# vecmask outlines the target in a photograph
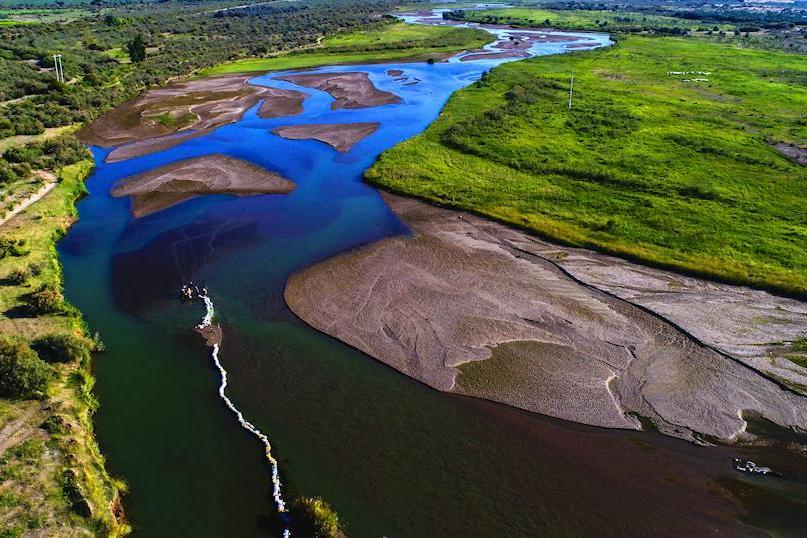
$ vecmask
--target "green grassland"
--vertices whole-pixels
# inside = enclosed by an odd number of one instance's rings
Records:
[[[303,52],[284,54],[271,57],[245,59],[219,65],[199,72],[201,76],[230,73],[294,69],[330,64],[386,61],[407,58],[423,58],[432,57],[461,50],[477,48],[491,41],[493,36],[482,30],[461,28],[419,26],[395,23],[373,31],[361,31],[324,39],[320,46]]]
[[[769,142],[787,142],[803,146],[807,137],[807,64],[801,56],[772,51],[744,50],[694,39],[627,36],[612,48],[525,60],[500,66],[476,85],[454,95],[439,118],[425,133],[386,152],[366,175],[368,181],[390,190],[478,213],[569,244],[594,248],[651,264],[711,278],[807,296],[807,169],[777,152]],[[570,71],[574,70],[575,96],[571,111],[567,110]]]
[[[91,414],[97,405],[92,395],[89,358],[79,362],[52,364],[54,376],[44,401],[8,398],[0,401],[0,536],[38,535],[43,536],[118,536],[127,531],[127,526],[116,521],[113,511],[121,484],[108,477],[93,436]],[[61,287],[61,272],[56,253],[56,242],[74,219],[74,201],[84,192],[83,181],[92,166],[91,161],[83,161],[57,171],[61,182],[46,197],[0,227],[0,237],[23,242],[20,252],[0,258],[0,335],[18,335],[28,341],[44,335],[61,334],[83,335],[86,330],[80,314],[69,306],[57,313],[33,315],[24,312],[27,295],[43,285]],[[15,270],[29,270],[36,267],[23,284],[10,283],[8,277]]]
[[[51,8],[49,9],[0,9],[0,25],[5,26],[23,24],[28,24],[71,21],[91,14],[92,12],[88,10],[79,8],[73,9],[59,9]]]
[[[466,17],[470,20],[490,20],[494,22],[518,25],[541,26],[571,30],[639,31],[645,28],[667,29],[680,28],[694,31],[699,28],[712,29],[717,26],[719,30],[727,31],[735,29],[733,25],[722,23],[717,25],[696,20],[683,19],[675,17],[634,12],[599,10],[552,10],[521,8],[472,11],[466,11]]]

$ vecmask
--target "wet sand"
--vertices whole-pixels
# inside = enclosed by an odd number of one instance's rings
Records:
[[[343,73],[322,73],[289,75],[276,78],[306,87],[322,90],[332,95],[336,99],[331,107],[333,110],[367,108],[383,105],[400,103],[400,98],[392,93],[377,89],[370,79],[367,73],[361,72],[347,72]]]
[[[307,124],[283,126],[275,129],[271,132],[284,138],[297,140],[310,139],[317,140],[327,144],[342,153],[349,151],[353,146],[376,131],[380,124],[376,121],[366,123],[336,124]]]
[[[782,388],[743,363],[698,342],[676,326],[638,306],[574,278],[543,251],[550,245],[526,234],[468,214],[438,208],[410,199],[384,194],[392,209],[413,229],[415,236],[387,239],[306,269],[290,277],[285,293],[286,302],[295,313],[312,326],[437,389],[481,397],[550,416],[596,426],[642,429],[637,416],[648,418],[664,434],[703,442],[711,438],[731,441],[747,437],[742,411],[756,411],[779,425],[807,428],[807,400]],[[569,265],[574,258],[561,256]]]
[[[136,218],[143,217],[168,208],[200,195],[215,194],[251,195],[260,194],[285,194],[291,192],[295,187],[294,183],[274,173],[248,162],[223,155],[214,154],[175,162],[153,170],[124,179],[112,189],[111,194],[115,197],[132,197],[132,212]]]
[[[102,116],[77,133],[83,142],[107,148],[120,145],[108,155],[107,162],[114,162],[159,151],[173,147],[193,137],[205,134],[220,126],[240,120],[246,111],[263,99],[258,115],[264,119],[302,113],[302,102],[307,96],[302,92],[256,86],[246,83],[253,75],[229,75],[181,82],[162,88],[150,90]]]

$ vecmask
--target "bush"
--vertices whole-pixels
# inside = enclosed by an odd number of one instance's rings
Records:
[[[8,274],[7,281],[14,285],[21,285],[26,283],[31,276],[30,270],[26,268],[19,269],[15,269]]]
[[[0,396],[19,398],[43,398],[53,374],[50,366],[39,358],[27,343],[17,338],[0,336]]]
[[[46,314],[59,312],[62,309],[64,300],[62,293],[53,286],[43,285],[35,292],[30,294],[28,298],[27,303],[33,314]]]
[[[301,497],[294,500],[291,505],[292,535],[320,538],[334,538],[344,536],[341,530],[338,516],[331,506],[321,498]]]
[[[32,346],[42,360],[49,363],[59,363],[76,362],[88,356],[93,346],[92,341],[83,337],[70,334],[55,334],[40,337],[32,343]]]

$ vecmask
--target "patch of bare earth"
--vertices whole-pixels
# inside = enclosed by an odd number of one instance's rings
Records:
[[[117,146],[107,157],[107,162],[119,161],[167,149],[195,136],[205,134],[220,126],[238,121],[249,108],[263,100],[258,113],[263,119],[302,113],[302,103],[307,96],[302,92],[257,86],[248,84],[251,75],[228,75],[181,82],[162,88],[150,90],[107,113],[78,132],[79,136],[84,142],[106,148]]]
[[[306,269],[290,277],[284,296],[291,309],[306,322],[434,388],[486,398],[547,415],[597,426],[640,429],[636,415],[648,418],[665,434],[692,440],[709,437],[732,441],[745,435],[744,411],[755,411],[781,426],[807,427],[807,399],[785,389],[742,362],[705,345],[659,315],[588,283],[584,264],[570,255],[558,256],[559,248],[498,224],[467,214],[434,207],[417,201],[385,194],[388,204],[413,230],[414,236],[389,238]],[[588,252],[593,264],[607,266],[611,260]],[[770,295],[756,298],[774,309],[780,300]],[[717,299],[730,304],[730,289]],[[698,317],[692,309],[683,318]]]
[[[132,196],[132,211],[135,217],[143,217],[173,206],[200,195],[215,194],[251,195],[260,194],[285,194],[291,192],[295,187],[294,183],[277,174],[245,161],[219,154],[178,161],[153,170],[124,179],[112,189],[111,194],[116,197]]]
[[[311,139],[317,140],[329,145],[340,152],[347,152],[356,144],[376,131],[380,124],[375,122],[367,123],[335,124],[307,124],[283,126],[276,128],[272,132],[284,138],[296,140]]]
[[[351,109],[366,108],[390,104],[396,104],[401,101],[399,97],[389,92],[377,89],[366,72],[343,72],[341,73],[320,73],[289,75],[276,78],[302,86],[322,90],[333,96],[335,100],[332,104],[331,109]]]

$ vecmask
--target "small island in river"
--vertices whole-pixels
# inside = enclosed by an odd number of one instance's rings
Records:
[[[332,95],[335,99],[331,107],[333,110],[342,109],[351,109],[368,108],[383,105],[401,103],[400,97],[392,93],[377,89],[370,79],[368,74],[364,72],[338,72],[336,73],[318,73],[289,75],[277,77],[278,80],[284,80],[302,86],[322,90]]]
[[[338,151],[343,153],[348,151],[359,142],[376,131],[379,126],[379,122],[369,122],[365,123],[337,124],[304,124],[283,126],[276,128],[272,132],[284,138],[296,140],[312,139],[317,140],[329,145]]]
[[[114,187],[110,193],[115,197],[132,196],[132,212],[135,217],[143,217],[168,208],[200,195],[215,194],[251,195],[260,194],[286,194],[295,189],[294,183],[274,173],[248,162],[224,155],[216,154],[178,161],[125,179]]]

